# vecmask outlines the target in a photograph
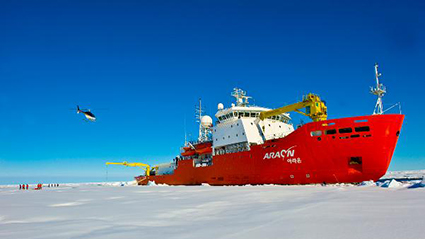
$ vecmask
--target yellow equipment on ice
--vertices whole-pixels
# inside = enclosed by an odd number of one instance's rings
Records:
[[[146,176],[150,176],[151,166],[147,164],[141,163],[129,163],[125,161],[121,163],[113,162],[106,162],[106,165],[121,165],[131,167],[139,167],[145,170],[145,174]]]
[[[314,122],[326,120],[327,118],[327,108],[324,102],[320,98],[320,97],[314,94],[310,93],[303,97],[303,101],[297,103],[285,106],[272,110],[261,112],[259,118],[263,120],[269,117],[275,116],[292,111],[300,113],[311,118]],[[305,108],[305,112],[299,110]]]

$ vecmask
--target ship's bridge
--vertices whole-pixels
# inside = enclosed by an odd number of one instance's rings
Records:
[[[248,105],[248,98],[243,91],[236,89],[232,94],[236,99],[236,105],[232,104],[230,108],[225,109],[221,102],[218,106],[218,111],[215,115],[217,119],[216,125],[212,128],[213,154],[216,155],[249,150],[251,145],[263,144],[267,140],[285,137],[287,135],[294,131],[293,125],[290,122],[290,117],[288,113],[282,114],[261,120],[259,117],[261,112],[270,110],[270,109],[262,107]]]
[[[270,109],[262,107],[254,106],[232,106],[231,108],[220,110],[216,113],[217,123],[219,124],[223,122],[231,121],[236,119],[245,118],[258,118],[261,112],[270,110]],[[288,113],[287,113],[276,116],[273,116],[268,119],[279,121],[281,121],[285,123],[289,123],[290,121],[290,117]]]

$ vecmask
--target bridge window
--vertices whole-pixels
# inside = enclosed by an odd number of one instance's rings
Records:
[[[249,112],[244,112],[244,117],[249,117]]]
[[[251,112],[251,117],[255,117],[255,113],[253,112]]]

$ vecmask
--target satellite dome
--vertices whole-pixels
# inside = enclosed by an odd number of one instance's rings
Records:
[[[201,120],[201,125],[206,128],[208,128],[212,126],[213,121],[211,117],[207,115],[206,115],[202,117]]]
[[[217,107],[219,111],[220,110],[223,110],[224,109],[224,105],[221,103],[219,103]]]

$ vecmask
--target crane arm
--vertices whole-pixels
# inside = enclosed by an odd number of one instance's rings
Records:
[[[106,162],[106,165],[121,165],[131,167],[139,167],[145,169],[145,172],[147,176],[150,176],[150,172],[151,166],[147,164],[141,163],[129,163],[125,161],[121,163],[113,162]]]
[[[327,119],[327,108],[324,102],[320,98],[320,97],[314,94],[310,93],[308,95],[304,96],[302,101],[300,102],[285,106],[273,110],[265,111],[260,113],[260,120],[263,120],[269,117],[275,116],[292,111],[297,112],[309,117],[314,121],[321,121]],[[305,112],[301,111],[305,107]]]

